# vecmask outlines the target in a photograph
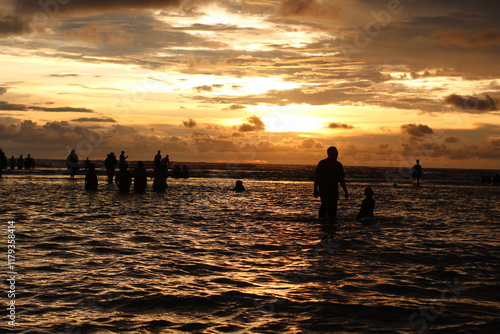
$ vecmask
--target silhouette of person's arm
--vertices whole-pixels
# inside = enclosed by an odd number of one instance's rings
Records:
[[[315,177],[314,184],[314,188],[313,195],[315,198],[319,197],[319,183],[317,179],[317,177]]]
[[[348,197],[348,192],[347,187],[343,178],[339,181],[339,182],[343,190],[345,195],[345,198],[347,201]]]

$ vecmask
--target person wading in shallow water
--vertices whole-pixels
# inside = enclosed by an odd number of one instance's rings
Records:
[[[412,178],[417,181],[417,186],[421,185],[420,184],[420,180],[423,174],[422,167],[420,164],[419,160],[416,160],[416,164],[413,166],[412,171]]]
[[[343,165],[337,160],[338,154],[337,148],[332,146],[327,149],[328,158],[321,160],[318,164],[316,168],[314,186],[314,197],[321,197],[321,205],[319,211],[319,217],[322,221],[324,219],[333,220],[336,218],[339,195],[338,186],[339,182],[345,194],[345,199],[348,199],[348,191],[344,180],[345,176]]]

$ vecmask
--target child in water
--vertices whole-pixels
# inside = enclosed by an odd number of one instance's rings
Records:
[[[373,198],[374,193],[371,187],[366,187],[364,191],[365,198],[362,202],[361,208],[355,220],[359,220],[365,217],[368,217],[373,218],[373,213],[375,202]]]
[[[237,180],[239,181],[236,181],[235,187],[232,189],[237,192],[241,192],[245,191],[245,188],[242,181],[241,180]]]
[[[98,181],[97,176],[95,170],[95,164],[91,163],[89,163],[88,171],[87,172],[85,178],[85,190],[90,191],[97,191],[98,189]]]

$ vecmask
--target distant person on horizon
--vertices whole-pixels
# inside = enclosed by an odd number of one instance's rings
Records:
[[[166,159],[165,157],[160,165],[158,170],[154,173],[153,187],[153,191],[156,192],[165,192],[168,186],[166,181],[168,176],[168,170],[166,166]]]
[[[95,164],[91,163],[89,163],[88,170],[85,177],[85,190],[88,191],[97,191],[98,189],[98,181],[97,176],[95,170]]]
[[[182,177],[182,174],[181,169],[179,165],[175,165],[173,170],[172,173],[172,177],[174,178],[178,178]],[[165,164],[166,166],[166,162],[165,160]]]
[[[105,167],[107,175],[108,183],[108,184],[112,184],[113,183],[113,179],[115,172],[116,167],[118,163],[118,162],[114,153],[115,152],[112,152],[107,155],[107,157],[104,162]]]
[[[123,168],[122,167],[122,165],[126,164],[126,160],[128,157],[129,156],[125,156],[125,152],[123,151],[121,151],[121,153],[119,157],[119,169]],[[127,167],[128,169],[128,166]]]
[[[14,156],[11,156],[11,159],[9,161],[10,168],[11,170],[15,169],[16,165],[16,160]]]
[[[355,220],[359,220],[366,217],[373,218],[373,213],[375,204],[375,200],[373,198],[374,192],[372,188],[370,187],[366,187],[364,191],[365,199],[362,201],[361,208]]]
[[[7,169],[8,164],[7,157],[6,158],[5,154],[1,148],[0,151],[0,178],[2,177],[3,173],[3,169]]]
[[[137,167],[135,168],[133,172],[134,184],[134,192],[137,193],[144,193],[147,187],[147,172],[145,168],[144,164],[141,160],[137,162]]]
[[[348,191],[344,180],[345,176],[343,165],[337,160],[338,156],[338,152],[337,148],[332,146],[327,149],[327,158],[320,161],[316,167],[314,185],[314,189],[313,196],[321,198],[321,205],[319,211],[319,218],[322,219],[334,220],[336,218],[339,195],[338,184],[340,183],[345,195],[345,199],[348,199]]]
[[[21,154],[20,156],[17,160],[17,165],[18,169],[22,169],[24,164],[24,160]]]
[[[417,186],[421,185],[420,184],[420,178],[421,178],[423,174],[422,167],[420,164],[418,159],[417,159],[415,164],[412,169],[412,178],[417,181]]]
[[[79,159],[77,154],[75,150],[73,148],[70,153],[67,157],[66,161],[66,165],[70,174],[70,178],[74,178],[75,175],[79,168]]]
[[[183,165],[182,172],[182,178],[189,178],[189,171],[187,166],[185,165]]]
[[[30,170],[30,169],[34,169],[35,165],[34,159],[28,154],[27,158],[24,161],[24,165],[25,169]]]
[[[132,181],[132,176],[129,170],[126,162],[120,164],[119,169],[115,177],[115,182],[119,189],[120,194],[121,193],[128,193],[130,190],[131,185]]]
[[[166,166],[167,170],[171,168],[169,157],[169,154],[168,156],[167,154],[163,160],[165,165]]]
[[[231,190],[238,192],[244,192],[245,190],[245,188],[242,181],[241,180],[237,180],[235,184],[235,187]]]
[[[160,149],[159,151],[158,149],[157,153],[154,158],[154,165],[155,171],[159,169],[161,166],[162,158]]]
[[[84,167],[85,171],[89,170],[91,162],[90,161],[88,157],[87,157],[84,163]]]

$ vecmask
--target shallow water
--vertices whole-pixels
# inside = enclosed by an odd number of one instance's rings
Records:
[[[83,179],[71,180],[61,176],[4,177],[0,182],[1,211],[6,231],[8,219],[16,220],[16,322],[20,333],[404,333],[412,332],[447,333],[495,333],[500,325],[499,248],[500,187],[461,181],[468,171],[452,171],[446,179],[438,172],[428,176],[421,188],[404,181],[394,189],[377,169],[352,170],[349,181],[350,199],[340,201],[338,223],[324,226],[316,218],[319,200],[312,198],[312,182],[263,179],[248,172],[244,181],[247,193],[235,193],[229,190],[235,184],[232,178],[212,178],[170,179],[167,193],[120,194],[101,177],[99,193],[83,192]],[[375,189],[376,208],[374,221],[354,222],[366,185]],[[0,331],[11,330],[5,319],[0,326]]]

